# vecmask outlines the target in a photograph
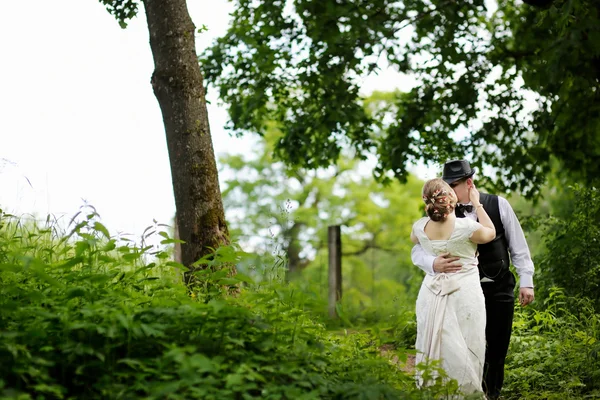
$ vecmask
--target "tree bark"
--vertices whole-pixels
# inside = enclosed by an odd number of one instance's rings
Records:
[[[210,131],[203,82],[195,48],[195,27],[190,17],[185,0],[144,0],[151,47],[155,66],[151,81],[155,95],[161,108],[165,128],[176,208],[176,217],[179,236],[186,243],[181,246],[181,261],[188,269],[196,261],[211,252],[211,248],[229,244],[228,229],[225,220],[217,169]],[[189,270],[185,275],[185,283],[190,283],[191,275]]]
[[[305,224],[302,222],[295,222],[291,228],[284,233],[285,236],[288,242],[286,251],[288,266],[286,273],[286,279],[289,281],[298,276],[303,269],[309,264],[308,260],[302,258],[300,255],[302,248],[299,241],[299,236],[302,228]]]

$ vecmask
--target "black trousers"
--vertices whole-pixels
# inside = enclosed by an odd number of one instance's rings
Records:
[[[486,324],[486,339],[487,345],[485,359],[483,381],[483,388],[486,394],[489,398],[493,399],[499,396],[504,380],[504,366],[510,340],[511,334],[514,311],[514,290],[516,281],[512,272],[508,271],[502,278],[495,281],[496,282],[481,283],[485,298],[487,323]]]

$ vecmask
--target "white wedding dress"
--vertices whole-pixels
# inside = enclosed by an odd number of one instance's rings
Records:
[[[471,234],[481,227],[479,223],[468,218],[457,218],[452,235],[448,240],[430,240],[426,235],[424,229],[429,220],[426,216],[413,224],[413,231],[425,251],[436,256],[446,252],[459,257],[463,265],[462,270],[456,273],[437,273],[433,276],[428,274],[424,279],[416,302],[417,330],[416,348],[417,352],[416,362],[427,362],[427,360],[441,360],[441,365],[449,377],[458,381],[461,391],[466,394],[482,392],[482,379],[485,354],[485,327],[486,323],[485,302],[479,279],[477,264],[477,245],[470,241]],[[421,373],[417,372],[417,382],[419,386],[427,385]]]

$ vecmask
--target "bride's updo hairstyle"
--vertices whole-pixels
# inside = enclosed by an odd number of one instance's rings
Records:
[[[428,180],[424,185],[422,193],[422,197],[426,205],[426,212],[430,219],[437,222],[446,220],[448,214],[453,213],[457,199],[455,194],[451,187],[446,182],[439,178]]]

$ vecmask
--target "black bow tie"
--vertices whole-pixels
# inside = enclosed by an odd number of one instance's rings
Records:
[[[467,204],[458,204],[456,207],[456,213],[458,217],[464,217],[465,213],[470,213],[472,212],[474,208],[473,205]]]

